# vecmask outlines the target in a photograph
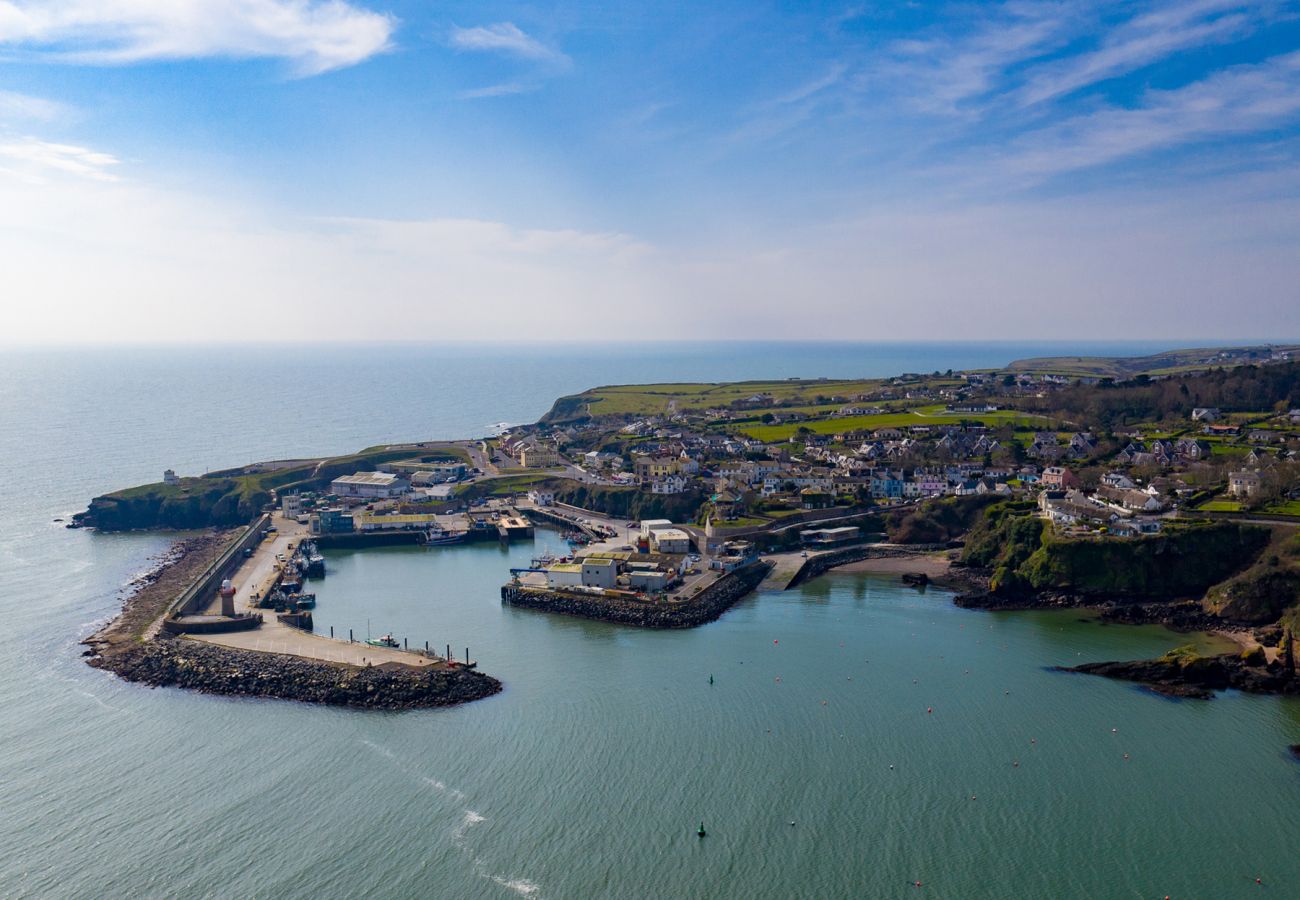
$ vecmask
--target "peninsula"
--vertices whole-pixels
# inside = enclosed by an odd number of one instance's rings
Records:
[[[540,421],[476,439],[381,445],[343,456],[275,461],[150,484],[98,496],[70,527],[197,529],[128,601],[123,615],[89,641],[93,663],[143,683],[364,706],[405,707],[461,702],[494,693],[501,685],[452,651],[389,636],[369,643],[313,633],[307,579],[321,574],[317,547],[516,539],[546,526],[564,531],[572,551],[503,573],[502,601],[524,608],[651,628],[682,628],[712,621],[761,583],[781,588],[841,565],[890,571],[919,584],[946,579],[964,606],[988,608],[1091,607],[1113,622],[1160,622],[1184,630],[1226,630],[1243,646],[1242,656],[1200,662],[1183,653],[1170,659],[1080,669],[1154,684],[1168,691],[1181,677],[1199,697],[1207,686],[1294,693],[1294,639],[1300,604],[1300,346],[1264,346],[1174,351],[1136,359],[1033,359],[995,370],[912,373],[881,379],[610,386],[559,399]]]

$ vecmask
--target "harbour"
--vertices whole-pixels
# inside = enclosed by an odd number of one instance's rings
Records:
[[[395,714],[144,687],[84,666],[80,641],[120,612],[119,590],[150,570],[176,539],[160,533],[92,534],[49,522],[97,491],[157,476],[158,463],[139,460],[143,437],[165,463],[198,472],[219,462],[363,447],[374,434],[409,435],[412,421],[437,420],[449,437],[501,418],[529,422],[559,393],[640,373],[622,355],[600,372],[548,363],[528,393],[468,401],[422,392],[393,407],[380,375],[402,351],[342,351],[350,378],[316,386],[342,395],[364,383],[365,426],[286,403],[260,419],[268,385],[295,399],[313,355],[291,349],[260,360],[194,352],[126,369],[87,354],[8,374],[21,394],[52,405],[51,395],[84,399],[33,432],[0,432],[10,461],[35,453],[49,495],[37,499],[9,479],[0,489],[16,523],[3,536],[4,609],[16,639],[0,678],[6,729],[3,841],[0,880],[14,897],[221,896],[365,894],[381,883],[391,896],[446,894],[500,898],[605,895],[694,896],[725,883],[747,897],[902,895],[1000,900],[1010,892],[1047,896],[1236,896],[1300,879],[1285,824],[1300,797],[1286,746],[1300,741],[1300,707],[1291,699],[1227,693],[1208,703],[1174,702],[1121,683],[1051,672],[1050,666],[1157,655],[1190,639],[1157,626],[1106,627],[1079,611],[991,612],[955,608],[943,587],[906,588],[898,577],[832,571],[788,590],[763,585],[714,622],[690,629],[642,629],[518,608],[499,600],[510,569],[574,553],[560,531],[545,528],[505,545],[498,538],[449,546],[320,547],[328,575],[308,584],[317,634],[388,634],[471,657],[506,689],[476,703]],[[248,416],[257,445],[232,428],[213,434],[207,413],[234,398],[259,396]],[[769,374],[774,359],[751,351],[687,369],[705,375]],[[470,395],[500,364],[443,357],[429,371],[464,373]],[[798,372],[835,370],[833,354],[802,360],[790,350],[776,362]],[[94,468],[59,449],[94,434],[98,449]],[[932,369],[955,350],[903,363],[884,349],[881,366]],[[180,834],[204,833],[204,849],[176,867]],[[104,396],[137,397],[132,416],[108,416]],[[526,833],[548,836],[535,850],[522,847]],[[374,359],[373,381],[354,379]]]

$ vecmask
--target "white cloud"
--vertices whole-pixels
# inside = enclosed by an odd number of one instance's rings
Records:
[[[488,98],[515,95],[530,92],[538,88],[534,85],[530,85],[517,82],[511,82],[491,85],[462,91],[459,95],[461,98],[468,99]]]
[[[945,209],[897,203],[849,220],[653,246],[625,234],[554,228],[520,228],[497,222],[453,218],[395,221],[378,219],[278,220],[264,210],[203,196],[160,190],[134,179],[108,182],[55,174],[39,185],[0,177],[0,266],[9,303],[0,305],[0,333],[7,341],[436,340],[468,339],[585,340],[681,338],[683,321],[700,338],[931,339],[1113,337],[1114,326],[1173,339],[1244,338],[1300,332],[1300,170],[1248,183],[1208,184],[1193,195],[1177,191]]]
[[[469,51],[500,52],[532,60],[564,64],[572,62],[567,56],[558,50],[547,46],[524,32],[510,21],[490,25],[467,28],[454,27],[450,33],[450,42],[456,48]]]
[[[0,143],[0,156],[16,163],[17,167],[11,166],[6,170],[12,175],[18,175],[28,181],[40,181],[43,176],[53,173],[64,173],[94,180],[109,181],[117,179],[110,170],[120,162],[109,154],[74,145],[49,142],[31,137]]]
[[[1050,100],[1103,80],[1130,72],[1184,50],[1233,40],[1251,32],[1257,24],[1248,13],[1255,12],[1254,8],[1273,4],[1243,3],[1238,0],[1179,0],[1135,17],[1121,24],[1108,34],[1096,50],[1075,55],[1058,62],[1047,63],[1030,73],[1027,84],[1019,93],[1020,102],[1031,104]]]
[[[47,122],[64,117],[68,112],[68,108],[63,104],[43,98],[32,96],[10,91],[0,90],[0,122],[19,119]]]
[[[1107,107],[1087,115],[1073,117],[1024,136],[1012,144],[1013,152],[1002,161],[1007,174],[1037,178],[1098,166],[1144,153],[1217,137],[1254,133],[1300,117],[1300,51],[1255,64],[1232,67],[1175,90],[1148,90],[1135,108]]]
[[[60,59],[101,64],[121,64],[148,60],[208,57],[279,58],[291,61],[300,74],[310,75],[354,64],[387,49],[395,20],[340,0],[49,0],[0,0],[0,43],[51,54]]]

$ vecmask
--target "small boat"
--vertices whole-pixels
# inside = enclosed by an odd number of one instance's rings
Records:
[[[368,645],[377,647],[400,648],[400,644],[390,633],[374,639],[370,639],[365,642]]]

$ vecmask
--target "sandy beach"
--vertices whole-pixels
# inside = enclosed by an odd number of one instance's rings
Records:
[[[936,552],[873,557],[837,566],[834,571],[841,572],[901,575],[907,573],[923,573],[931,579],[940,579],[948,575],[950,570],[950,560],[945,552]]]

